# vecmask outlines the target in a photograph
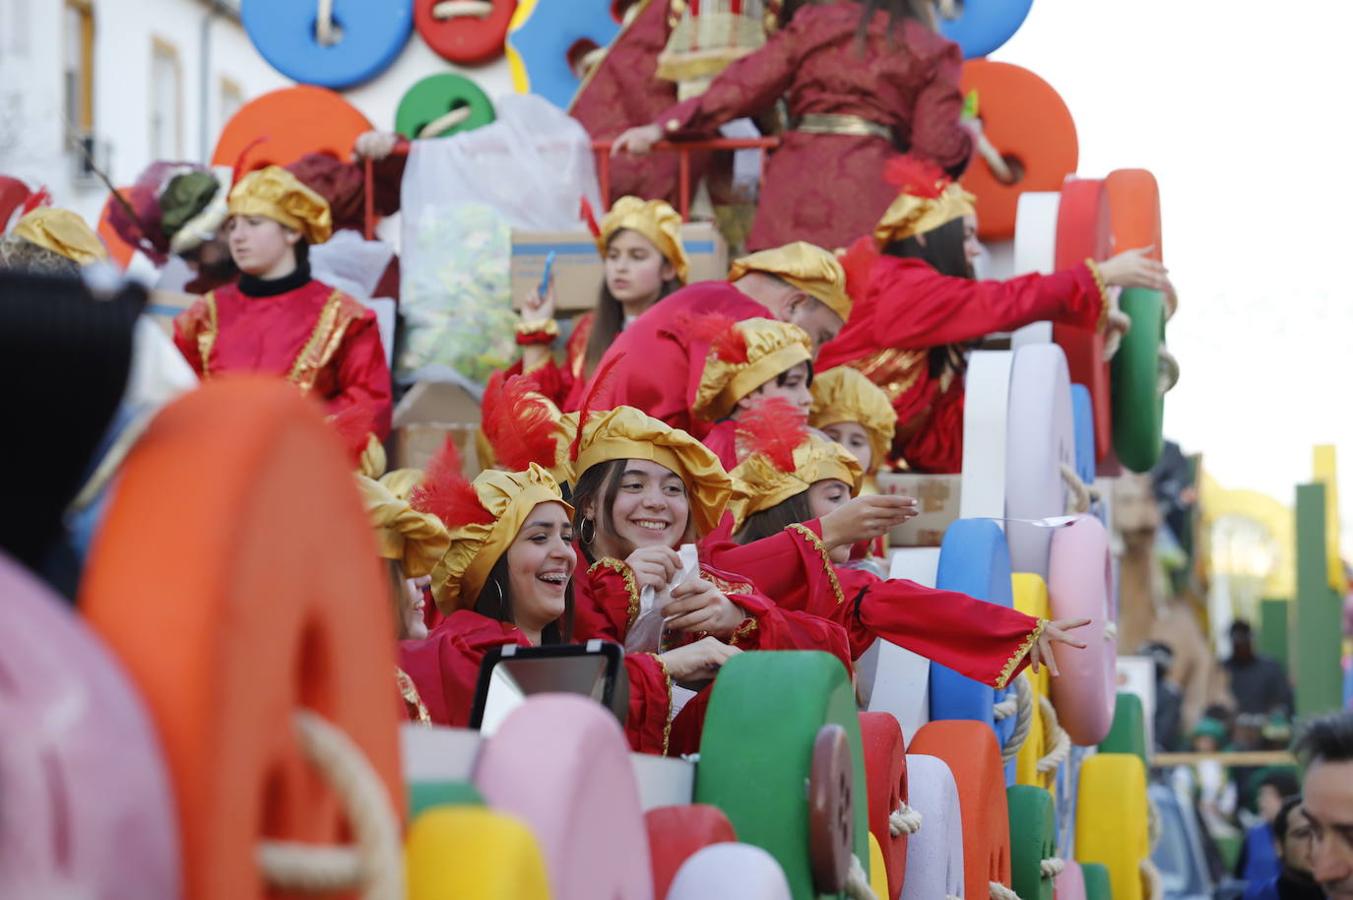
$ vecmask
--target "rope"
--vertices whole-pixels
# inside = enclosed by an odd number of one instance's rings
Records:
[[[1104,640],[1117,643],[1118,635],[1118,627],[1116,621],[1106,621],[1104,625]]]
[[[889,815],[889,828],[891,836],[898,837],[904,834],[910,835],[919,832],[922,826],[922,814],[917,810],[909,806],[906,802],[902,801],[898,809]]]
[[[1056,857],[1041,860],[1040,865],[1041,877],[1045,879],[1054,879],[1061,875],[1065,870],[1066,864],[1063,859]]]
[[[601,62],[608,51],[608,47],[604,46],[600,46],[583,55],[578,64],[579,74],[580,78],[586,78]]]
[[[1017,894],[1010,888],[998,882],[989,882],[989,893],[991,900],[1020,900]]]
[[[975,148],[990,168],[994,177],[1003,184],[1008,185],[1014,184],[1018,179],[1001,154],[984,134],[977,134],[975,144]]]
[[[1160,347],[1158,355],[1158,365],[1159,369],[1157,383],[1157,390],[1162,395],[1166,394],[1176,386],[1180,377],[1180,367],[1178,361],[1165,347]]]
[[[844,893],[849,900],[878,900],[877,896],[873,891],[859,857],[852,854],[850,869],[844,887]]]
[[[1148,794],[1148,845],[1152,851],[1154,851],[1160,839],[1162,832],[1162,823],[1159,811],[1155,803],[1150,799]]]
[[[333,11],[334,0],[317,0],[316,36],[320,45],[327,47],[337,43],[338,37],[334,34]]]
[[[287,841],[262,841],[256,849],[256,860],[269,887],[277,890],[319,893],[360,889],[362,900],[400,900],[404,895],[404,871],[399,826],[384,785],[363,752],[347,734],[311,710],[296,710],[293,723],[303,754],[339,796],[356,844],[351,847],[322,847]]]
[[[1007,697],[1003,700],[996,702],[993,708],[993,713],[995,721],[1003,721],[1018,712],[1018,698],[1012,695]]]
[[[962,11],[958,0],[938,0],[938,11],[943,18],[949,20],[955,20],[961,15]]]
[[[1027,678],[1021,677],[1016,680],[1015,684],[1018,701],[1018,715],[1013,733],[1002,749],[1003,763],[1007,763],[1016,757],[1029,734],[1032,722],[1033,694],[1032,688]]]
[[[1089,511],[1093,502],[1099,498],[1098,491],[1084,482],[1071,464],[1061,463],[1060,470],[1062,479],[1069,492],[1067,499],[1065,511],[1067,515],[1076,515],[1083,514]]]
[[[434,138],[444,134],[467,120],[473,112],[469,106],[463,106],[454,109],[429,123],[417,134],[420,139]]]
[[[1052,734],[1051,749],[1035,764],[1038,774],[1047,775],[1054,773],[1068,758],[1072,745],[1068,734],[1060,725],[1056,710],[1049,698],[1040,695],[1040,705],[1048,732]]]
[[[1143,886],[1143,900],[1164,900],[1164,890],[1163,879],[1159,870],[1149,858],[1142,860],[1139,868]]]
[[[437,20],[443,20],[459,17],[474,17],[483,19],[492,14],[494,8],[492,3],[487,0],[442,0],[433,6],[432,17]]]

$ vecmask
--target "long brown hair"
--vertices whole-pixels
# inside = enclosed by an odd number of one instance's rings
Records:
[[[593,318],[584,358],[584,373],[590,375],[624,327],[624,310],[619,300],[614,297],[603,277],[597,302],[593,312]],[[677,279],[667,279],[662,282],[655,304],[683,286]],[[608,240],[607,250],[616,236],[627,229],[618,229]],[[668,265],[672,262],[663,258]]]
[[[767,509],[750,515],[736,535],[734,540],[739,544],[747,544],[779,534],[789,525],[807,522],[813,518],[807,489]]]
[[[593,466],[581,475],[574,486],[571,502],[575,510],[574,523],[574,532],[578,537],[583,553],[589,564],[596,561],[590,539],[583,541],[583,524],[587,517],[584,510],[591,505],[595,514],[591,522],[594,536],[598,529],[607,534],[617,534],[612,513],[627,464],[628,459],[614,459]],[[688,510],[686,530],[686,538],[693,537],[694,515]]]

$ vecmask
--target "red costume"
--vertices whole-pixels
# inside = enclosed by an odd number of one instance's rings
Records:
[[[852,655],[857,659],[880,637],[988,685],[1003,687],[1028,664],[1029,651],[1044,627],[1039,620],[1009,608],[981,601],[960,593],[927,588],[903,579],[881,579],[866,571],[833,565],[820,539],[820,526],[815,522],[790,527],[779,534],[744,546],[725,542],[704,548],[712,559],[754,573],[784,608],[815,614],[843,626],[849,636]]]
[[[389,435],[391,408],[391,378],[374,313],[358,301],[318,281],[308,280],[291,290],[266,296],[248,296],[234,284],[206,294],[175,320],[175,343],[202,379],[229,372],[259,372],[285,377],[304,392],[322,399],[331,415],[356,404],[369,408],[375,417],[372,429],[382,441]]]
[[[737,431],[737,423],[731,419],[724,419],[714,424],[705,436],[702,441],[719,459],[725,469],[730,471],[738,464]]]
[[[504,371],[503,380],[526,374],[535,391],[550,399],[561,411],[576,411],[581,404],[589,373],[585,373],[585,357],[594,317],[593,312],[586,312],[578,318],[565,345],[564,363],[560,365],[552,357],[527,373],[520,358]]]
[[[799,614],[771,600],[744,578],[702,563],[700,576],[713,584],[745,611],[747,617],[726,643],[744,650],[822,650],[837,656],[849,670],[852,661],[845,635],[839,627],[815,615]],[[623,643],[640,610],[640,593],[632,573],[624,562],[604,558],[593,564],[583,576],[575,579],[575,635],[579,640],[597,638]],[[678,643],[698,639],[696,635],[685,635]]]
[[[426,639],[402,641],[399,648],[399,667],[412,679],[434,725],[467,728],[472,710],[481,662],[490,649],[500,646],[531,646],[529,639],[515,626],[468,610],[459,610],[446,617]],[[670,681],[658,660],[651,654],[626,655],[624,662],[629,683],[629,704],[625,732],[633,751],[656,754],[666,753],[669,731]]]
[[[738,321],[754,317],[775,318],[768,309],[727,282],[701,282],[682,288],[645,312],[617,337],[599,364],[599,370],[615,356],[623,357],[611,368],[592,405],[599,410],[625,405],[634,407],[700,439],[708,432],[708,424],[697,421],[690,413],[709,352],[709,343],[690,335],[689,318],[717,313]]]
[[[1049,275],[1030,274],[1006,281],[979,281],[942,275],[921,260],[882,256],[875,258],[862,290],[851,289],[857,299],[843,332],[822,347],[815,365],[820,371],[847,364],[861,371],[889,395],[899,420],[892,450],[914,470],[942,473],[959,473],[962,464],[963,380],[949,372],[932,372],[929,350],[981,338],[990,333],[1011,330],[1038,321],[1051,321],[1088,329],[1096,329],[1105,306],[1104,293],[1088,264]]]
[[[843,246],[871,231],[897,193],[883,178],[884,163],[901,149],[931,160],[957,176],[966,165],[973,145],[969,134],[959,123],[963,100],[958,86],[962,62],[960,48],[913,20],[901,21],[889,35],[889,15],[879,10],[870,23],[864,48],[855,40],[862,6],[844,0],[833,4],[804,6],[785,29],[770,38],[763,48],[729,65],[705,92],[645,120],[659,124],[670,139],[710,137],[724,122],[769,111],[780,97],[786,98],[793,128],[768,160],[762,183],[757,218],[746,245],[750,251],[802,240],[828,249]]]

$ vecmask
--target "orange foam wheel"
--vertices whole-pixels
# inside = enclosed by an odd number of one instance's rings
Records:
[[[320,87],[301,85],[266,93],[242,106],[224,127],[213,152],[212,165],[235,166],[242,152],[256,141],[261,141],[249,150],[244,163],[245,171],[251,171],[271,165],[287,166],[309,153],[327,153],[341,160],[349,159],[356,137],[373,128],[370,121],[337,93]]]
[[[1000,241],[1014,237],[1018,196],[1027,191],[1059,191],[1066,177],[1077,169],[1078,143],[1074,121],[1063,100],[1047,82],[1028,70],[1012,64],[976,59],[964,63],[961,87],[965,93],[977,90],[984,133],[989,141],[1022,176],[1013,184],[1002,184],[983,160],[976,156],[961,181],[976,196],[980,237]]]
[[[904,883],[908,846],[908,831],[904,828],[890,828],[890,819],[905,806],[908,800],[906,756],[902,730],[897,720],[889,713],[861,712],[859,716],[866,771],[869,828],[880,849],[886,874],[889,897],[895,900],[900,897]]]
[[[158,416],[130,455],[86,569],[80,604],[90,623],[124,664],[150,712],[165,752],[180,820],[185,896],[225,900],[269,897],[255,857],[261,840],[345,844],[359,828],[343,813],[338,795],[305,757],[296,727],[303,709],[338,731],[359,751],[377,802],[402,809],[392,616],[372,536],[353,485],[348,459],[316,406],[279,380],[248,377],[216,380],[178,400]]]
[[[124,270],[129,266],[137,248],[128,243],[121,237],[113,226],[110,219],[110,211],[117,202],[111,193],[103,205],[97,225],[97,234],[107,248],[112,261]],[[118,190],[125,197],[130,195],[131,187],[123,187]]]

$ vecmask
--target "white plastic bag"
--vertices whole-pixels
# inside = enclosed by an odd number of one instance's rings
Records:
[[[640,593],[640,609],[635,621],[628,630],[625,642],[625,653],[655,653],[661,650],[665,618],[664,611],[670,600],[670,592],[677,586],[700,576],[697,550],[695,544],[686,544],[681,546],[678,552],[682,566],[663,591],[659,592],[650,587],[645,587]]]
[[[394,254],[394,249],[383,241],[366,239],[356,231],[345,229],[334,233],[328,241],[312,246],[308,252],[312,277],[342,291],[359,300],[371,299]]]

